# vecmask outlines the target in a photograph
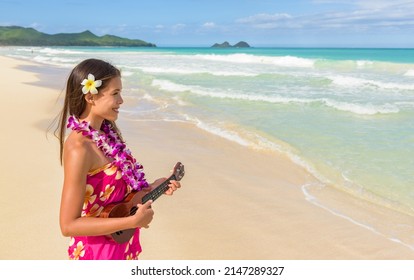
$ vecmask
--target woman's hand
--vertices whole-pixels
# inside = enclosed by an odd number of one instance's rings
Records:
[[[181,185],[179,181],[174,180],[170,180],[170,184],[168,185],[169,189],[166,190],[165,194],[168,195],[172,195],[177,189],[181,187]]]
[[[140,227],[147,228],[149,227],[149,223],[152,221],[154,213],[153,209],[151,208],[152,200],[150,200],[143,204],[137,204],[138,209],[134,215],[135,219],[135,227]]]
[[[181,185],[179,181],[174,180],[170,180],[168,187],[170,188],[165,191],[166,196],[167,195],[172,195],[174,191],[175,191],[182,186]],[[151,189],[153,189],[160,185],[162,183],[168,179],[166,178],[160,178],[156,180],[151,184]]]

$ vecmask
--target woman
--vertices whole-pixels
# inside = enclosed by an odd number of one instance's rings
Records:
[[[72,71],[67,82],[64,106],[60,118],[59,132],[60,146],[60,158],[64,168],[64,179],[60,212],[60,226],[63,235],[71,237],[68,253],[70,259],[137,259],[141,251],[139,239],[140,228],[147,228],[153,217],[154,212],[151,207],[151,200],[142,205],[138,204],[138,209],[135,214],[127,217],[111,218],[99,218],[100,214],[106,205],[122,201],[133,190],[146,191],[161,183],[166,178],[160,178],[150,185],[146,182],[142,167],[135,159],[127,148],[115,123],[118,117],[119,109],[123,102],[121,95],[122,88],[121,75],[120,71],[111,64],[101,60],[93,59],[88,59],[77,65]],[[110,234],[132,228],[137,228],[128,242],[120,244],[114,241]],[[171,195],[181,184],[177,181],[171,180],[166,194]],[[64,141],[66,127],[73,129]]]

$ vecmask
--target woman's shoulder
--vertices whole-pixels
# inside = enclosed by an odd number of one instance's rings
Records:
[[[67,155],[69,153],[73,155],[73,154],[80,155],[85,155],[90,154],[93,150],[93,148],[94,144],[92,140],[86,137],[85,137],[80,133],[74,132],[72,131],[68,136],[64,143],[64,151]]]
[[[82,133],[72,132],[68,136],[64,144],[63,151],[64,165],[69,164],[82,165],[86,171],[93,170],[104,165],[108,163],[109,161],[105,156],[99,149],[94,141],[91,139],[82,135]]]

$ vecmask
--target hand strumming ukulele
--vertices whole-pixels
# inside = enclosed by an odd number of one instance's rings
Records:
[[[148,191],[144,189],[140,191],[132,191],[122,202],[110,204],[106,206],[100,214],[100,217],[106,218],[117,217],[125,217],[130,216],[135,214],[138,209],[137,205],[138,203],[143,204],[150,200],[154,201],[162,195],[170,187],[168,187],[170,180],[180,181],[183,177],[185,173],[183,164],[179,162],[174,166],[172,174],[169,178],[162,183],[151,191]],[[111,234],[113,240],[118,243],[124,243],[130,240],[133,235],[135,231],[135,227],[130,229],[127,229],[118,231]]]

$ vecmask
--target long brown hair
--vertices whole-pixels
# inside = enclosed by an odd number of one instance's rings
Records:
[[[99,88],[100,91],[105,88],[109,83],[107,82],[114,77],[121,77],[121,71],[111,64],[105,61],[97,59],[88,59],[79,63],[71,72],[68,78],[66,86],[66,91],[63,108],[58,117],[59,119],[59,124],[55,131],[55,136],[59,139],[60,145],[60,162],[63,163],[63,147],[65,139],[67,120],[70,114],[78,118],[86,108],[86,101],[83,94],[81,82],[90,74],[94,75],[96,80],[102,80],[102,84]],[[111,124],[119,135],[121,138],[121,133],[114,122],[110,122]]]

